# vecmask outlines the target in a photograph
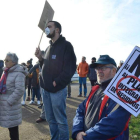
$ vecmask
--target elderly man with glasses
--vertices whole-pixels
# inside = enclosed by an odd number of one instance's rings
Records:
[[[106,95],[103,93],[106,88],[114,76],[115,76],[117,68],[114,59],[107,55],[101,55],[97,62],[94,63],[94,67],[96,71],[97,75],[97,85],[93,86],[91,91],[87,99],[82,102],[79,106],[76,112],[76,115],[73,121],[72,139],[77,140],[100,140],[98,139],[105,140],[128,140],[129,138],[129,132],[128,125],[130,117],[131,114],[120,106]]]

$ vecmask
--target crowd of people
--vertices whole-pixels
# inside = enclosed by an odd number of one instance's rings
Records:
[[[19,132],[18,127],[22,121],[21,106],[25,104],[26,100],[31,102],[28,104],[35,104],[35,96],[37,99],[37,105],[42,108],[41,116],[35,121],[38,122],[47,121],[49,125],[50,131],[51,140],[69,140],[69,134],[67,118],[66,111],[66,101],[67,95],[70,99],[71,95],[71,89],[70,85],[71,79],[74,74],[76,70],[79,75],[79,92],[78,97],[82,97],[82,85],[84,86],[84,90],[83,95],[85,99],[79,106],[76,111],[75,116],[73,120],[72,137],[75,140],[94,140],[92,139],[100,140],[98,139],[107,140],[129,140],[129,122],[131,114],[106,95],[103,92],[117,72],[117,66],[115,60],[108,55],[101,55],[97,61],[95,57],[91,58],[91,63],[89,66],[84,55],[81,62],[76,68],[76,58],[72,44],[65,39],[61,34],[62,28],[60,23],[55,21],[49,21],[45,30],[46,36],[51,39],[48,46],[45,51],[41,51],[39,45],[35,51],[35,55],[38,59],[38,62],[33,67],[32,62],[32,58],[25,63],[18,64],[18,56],[14,53],[7,53],[4,62],[0,60],[0,77],[1,75],[0,84],[0,126],[8,128],[11,140],[19,140]],[[91,91],[87,97],[87,84],[86,86],[87,77],[89,78],[91,85]],[[122,66],[123,61],[122,60],[118,69]],[[40,97],[42,100],[42,105],[40,102]],[[23,99],[21,103],[21,101],[23,95]],[[26,99],[26,94],[28,95]]]

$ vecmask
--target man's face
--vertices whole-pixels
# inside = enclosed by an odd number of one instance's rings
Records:
[[[100,85],[101,83],[106,81],[114,77],[116,73],[116,69],[114,68],[112,67],[114,66],[107,64],[109,65],[99,65],[95,68],[97,75],[97,80]]]
[[[55,35],[55,26],[53,22],[49,22],[47,25],[47,26],[50,30],[50,34],[47,35],[48,38],[53,38]]]
[[[97,61],[93,59],[91,61],[92,65],[93,64]]]
[[[30,63],[27,62],[27,67],[29,67]]]
[[[85,62],[85,57],[82,57],[82,62]]]

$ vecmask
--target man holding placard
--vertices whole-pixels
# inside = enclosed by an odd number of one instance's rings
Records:
[[[76,112],[76,115],[73,121],[73,128],[72,135],[73,139],[82,140],[100,140],[98,139],[107,140],[128,140],[129,138],[129,132],[128,125],[130,117],[131,114],[122,107],[120,106],[114,101],[106,95],[103,93],[114,76],[115,76],[117,69],[115,61],[110,57],[107,55],[101,55],[97,62],[94,63],[94,67],[96,71],[97,75],[97,81],[98,83],[94,86],[93,86],[91,91],[87,99],[83,101],[83,103],[79,105],[79,106]]]
[[[69,140],[69,136],[67,119],[66,114],[66,103],[67,91],[66,86],[70,83],[71,79],[71,78],[75,72],[76,66],[76,57],[74,52],[73,47],[70,42],[66,41],[66,40],[61,34],[61,24],[55,21],[49,21],[45,30],[45,34],[46,33],[48,38],[51,38],[50,42],[50,46],[46,49],[45,53],[44,58],[42,58],[40,48],[37,48],[35,54],[38,59],[39,59],[42,70],[40,80],[40,84],[43,89],[44,89],[43,96],[43,101],[45,110],[46,118],[49,124],[50,129],[51,137],[52,140]]]

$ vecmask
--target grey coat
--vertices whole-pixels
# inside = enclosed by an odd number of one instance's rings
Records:
[[[21,103],[21,98],[25,91],[25,77],[27,73],[27,71],[25,71],[23,67],[19,65],[12,66],[9,70],[6,82],[6,94],[0,94],[0,126],[3,127],[9,128],[17,126],[20,124],[21,124],[22,120]]]

